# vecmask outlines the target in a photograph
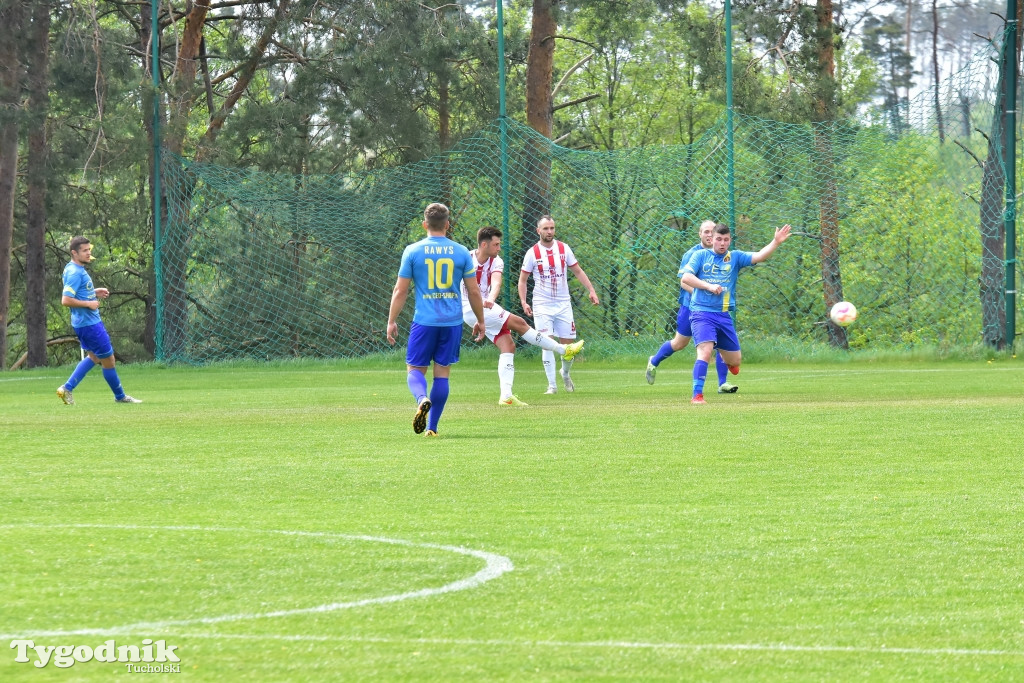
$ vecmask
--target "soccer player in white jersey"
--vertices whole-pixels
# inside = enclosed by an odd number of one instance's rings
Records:
[[[512,406],[528,406],[513,393],[515,344],[509,331],[516,331],[524,341],[540,347],[545,351],[558,354],[569,361],[581,350],[584,344],[583,340],[568,344],[561,344],[534,329],[521,317],[510,313],[495,302],[500,294],[503,277],[504,263],[500,257],[502,232],[493,226],[485,226],[477,232],[478,248],[470,252],[476,269],[476,280],[483,298],[485,334],[500,350],[498,369],[500,391],[499,405]],[[467,290],[464,283],[462,291],[463,321],[468,325],[472,325],[476,319],[472,311]]]
[[[582,269],[568,245],[555,239],[555,222],[551,216],[545,215],[539,219],[537,227],[540,242],[527,249],[519,277],[518,290],[524,312],[534,319],[536,329],[543,334],[557,337],[564,344],[570,343],[577,337],[567,279],[567,272],[571,271],[588,291],[589,299],[593,305],[600,305],[600,300],[586,273]],[[546,350],[541,353],[549,385],[546,394],[557,393],[554,353]],[[570,376],[572,363],[571,358],[562,358],[561,375],[566,392],[574,392],[574,383]],[[534,278],[533,301],[532,306],[526,303],[527,280],[532,274]]]

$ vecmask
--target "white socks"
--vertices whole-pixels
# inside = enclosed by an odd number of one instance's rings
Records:
[[[565,354],[565,346],[561,344],[556,340],[540,333],[535,329],[530,327],[525,334],[520,335],[522,339],[533,345],[538,346],[547,351],[557,352],[559,356]]]
[[[556,387],[556,374],[555,357],[552,350],[544,350],[542,353],[542,357],[544,368],[547,378],[549,387]]]
[[[511,396],[513,392],[514,370],[514,353],[500,353],[498,361],[498,371],[500,390],[500,398],[503,400]]]

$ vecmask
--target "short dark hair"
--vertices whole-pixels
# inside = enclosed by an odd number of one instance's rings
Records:
[[[477,232],[477,242],[478,244],[491,241],[493,239],[502,237],[502,231],[493,226],[484,226]]]
[[[728,225],[723,223],[718,223],[715,225],[714,234],[730,234],[730,229]]]
[[[538,219],[537,223],[537,227],[539,227],[541,222],[546,221],[544,220],[549,220],[554,223],[555,222],[552,216],[548,214],[545,214]]]
[[[434,230],[439,230],[444,229],[445,223],[449,221],[450,212],[447,206],[441,203],[432,203],[424,210],[424,218],[430,228]]]
[[[75,252],[79,251],[82,247],[91,243],[89,239],[83,236],[77,236],[72,238],[69,245],[69,249],[71,252]]]

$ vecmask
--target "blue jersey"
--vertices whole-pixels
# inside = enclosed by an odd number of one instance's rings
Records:
[[[460,288],[465,277],[475,277],[475,266],[469,252],[465,247],[446,238],[430,236],[407,247],[403,254],[398,277],[411,279],[415,290],[416,302],[413,322],[422,325],[436,327],[462,325],[463,319]]]
[[[91,278],[84,267],[72,261],[67,264],[63,272],[63,288],[62,295],[82,301],[93,301],[97,299]],[[100,323],[101,319],[97,310],[78,307],[71,307],[71,323],[73,328],[80,328]]]
[[[726,312],[735,310],[735,290],[738,273],[743,268],[753,265],[752,260],[753,252],[731,251],[724,254],[717,254],[711,249],[704,249],[696,252],[682,271],[694,275],[705,282],[722,286],[722,292],[716,295],[702,289],[695,289],[689,307],[691,311]]]
[[[682,278],[685,266],[688,264],[693,254],[704,248],[702,244],[698,243],[684,254],[680,264],[677,276],[677,280]],[[680,286],[679,303],[680,307],[689,307],[691,295],[687,290]]]

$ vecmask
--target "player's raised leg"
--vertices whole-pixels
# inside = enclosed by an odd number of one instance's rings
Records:
[[[718,393],[735,393],[739,387],[728,382],[729,367],[723,359],[721,353],[717,353],[715,358],[717,375],[719,384]]]

